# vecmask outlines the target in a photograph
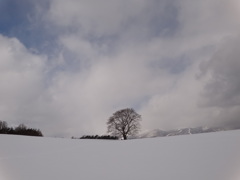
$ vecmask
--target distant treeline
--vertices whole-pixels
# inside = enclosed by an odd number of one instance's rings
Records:
[[[8,127],[8,126],[7,122],[3,121],[0,121],[0,134],[8,134],[19,135],[36,136],[43,136],[42,132],[38,129],[28,128],[26,125],[22,124],[21,124],[15,128],[11,127]]]
[[[114,140],[118,140],[118,137],[114,136],[106,135],[98,136],[100,135],[85,135],[79,138],[76,138],[72,137],[72,139],[99,139]]]

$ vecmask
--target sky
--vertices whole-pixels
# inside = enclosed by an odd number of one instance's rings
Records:
[[[182,0],[130,0],[126,1],[114,0],[40,0],[0,0],[0,119],[12,126],[16,126],[21,123],[34,128],[39,128],[45,136],[60,137],[80,136],[86,134],[106,134],[107,129],[106,122],[113,113],[124,108],[134,108],[136,112],[142,116],[142,131],[157,129],[165,130],[188,127],[209,126],[232,128],[240,128],[240,18],[240,2],[236,0],[204,0],[200,1]]]

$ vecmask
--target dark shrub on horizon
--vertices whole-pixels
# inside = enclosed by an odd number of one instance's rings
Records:
[[[15,128],[9,127],[8,126],[6,122],[4,121],[0,121],[0,134],[9,134],[18,135],[35,136],[41,136],[41,137],[43,136],[42,132],[38,129],[29,128],[23,124],[21,124]]]
[[[118,137],[114,136],[106,135],[98,136],[100,135],[85,135],[80,138],[81,139],[98,139],[113,140],[118,140]]]

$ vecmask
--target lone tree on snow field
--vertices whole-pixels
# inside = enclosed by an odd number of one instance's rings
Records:
[[[108,119],[107,123],[108,133],[111,133],[111,135],[120,137],[124,137],[123,138],[125,141],[129,135],[135,135],[139,132],[140,128],[141,115],[137,114],[134,109],[130,108],[125,108],[127,109],[123,109],[116,112]]]

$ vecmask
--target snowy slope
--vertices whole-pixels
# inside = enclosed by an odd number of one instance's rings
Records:
[[[0,180],[97,180],[193,180],[240,180],[240,130],[232,131],[181,136],[122,141],[94,140],[79,140],[65,139],[43,138],[14,136],[0,135]]]

